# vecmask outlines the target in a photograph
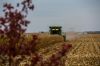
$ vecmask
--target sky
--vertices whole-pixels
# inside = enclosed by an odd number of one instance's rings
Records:
[[[79,31],[77,32],[84,31],[100,31],[100,0],[33,0],[33,2],[35,6],[35,7],[34,11],[29,13],[28,18],[31,22],[27,29],[27,32],[42,32],[40,31],[44,32],[42,31],[46,32],[49,31],[49,26],[55,25],[62,26],[62,28],[63,32],[72,31]],[[2,5],[4,1],[5,2],[10,2],[14,4],[15,4],[19,1],[21,0],[0,0],[1,1],[0,4]],[[2,14],[2,7],[1,5],[0,8],[0,14]]]

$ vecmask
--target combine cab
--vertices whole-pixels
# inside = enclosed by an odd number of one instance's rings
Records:
[[[61,27],[62,28],[61,26],[51,26],[49,27],[50,29],[50,34],[56,34],[61,35],[62,33]]]
[[[66,41],[66,35],[62,33],[62,27],[60,26],[51,26],[48,28],[50,28],[49,32],[51,33],[49,34],[56,35],[54,34],[60,35],[64,37],[64,41]]]

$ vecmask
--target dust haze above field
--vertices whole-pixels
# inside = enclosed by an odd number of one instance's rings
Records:
[[[35,7],[34,11],[32,12],[30,12],[29,16],[28,14],[28,18],[31,22],[31,23],[28,27],[27,32],[34,32],[45,31],[49,31],[49,26],[54,25],[59,25],[63,27],[63,31],[66,31],[64,32],[69,31],[99,31],[100,29],[100,0],[33,0]],[[21,0],[0,0],[0,4],[3,5],[3,2],[12,2],[14,4],[18,2],[19,1]],[[2,14],[2,6],[0,6],[0,14]]]

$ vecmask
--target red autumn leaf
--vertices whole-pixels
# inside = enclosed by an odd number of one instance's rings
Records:
[[[0,34],[3,34],[4,32],[4,31],[0,29]]]
[[[5,22],[5,18],[1,17],[0,20],[0,24],[4,25],[6,21]]]
[[[3,7],[8,9],[9,10],[14,9],[14,8],[11,4],[7,4],[7,3],[3,5]]]

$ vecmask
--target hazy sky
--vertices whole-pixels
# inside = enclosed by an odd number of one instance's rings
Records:
[[[54,25],[59,25],[63,27],[63,31],[95,31],[93,30],[99,31],[100,29],[100,0],[33,0],[33,2],[35,6],[35,8],[33,12],[30,12],[29,16],[28,14],[28,18],[31,22],[29,26],[28,27],[27,32],[32,32],[45,31],[49,31],[49,26]],[[7,2],[6,1],[12,2],[14,5],[18,0],[0,0],[1,1],[0,4],[4,3],[3,2],[3,1]],[[2,9],[0,5],[0,13]]]

